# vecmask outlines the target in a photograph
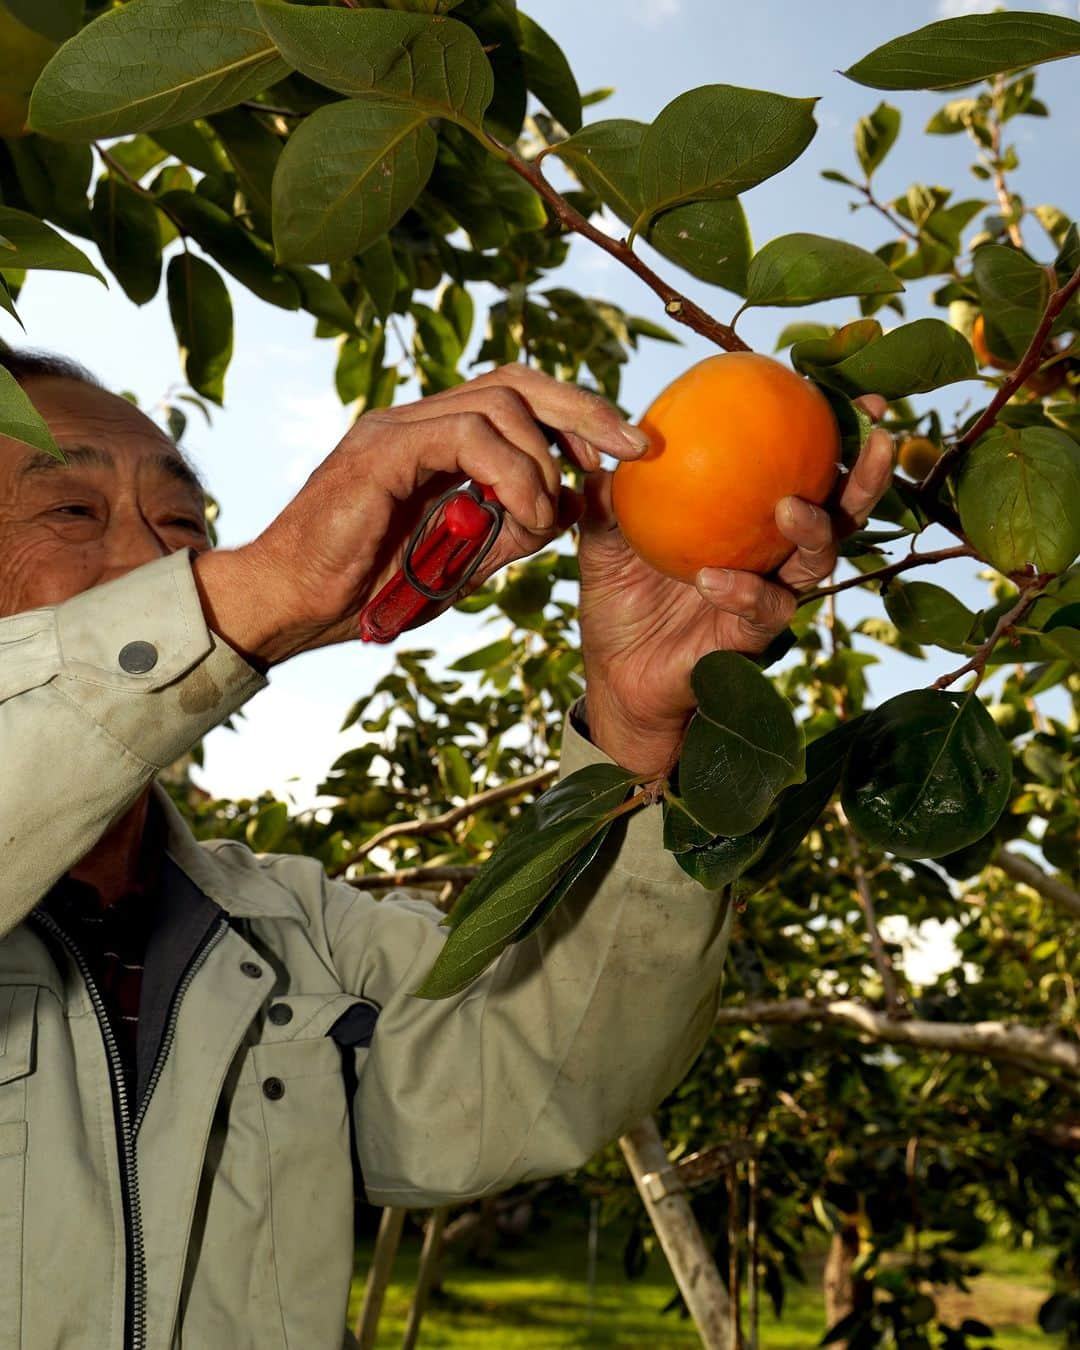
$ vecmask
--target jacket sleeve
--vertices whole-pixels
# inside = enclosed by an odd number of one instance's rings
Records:
[[[55,606],[0,619],[0,938],[19,923],[62,874],[83,857],[161,768],[174,761],[267,682],[206,626],[191,570],[191,555],[184,549]]]
[[[508,949],[474,985],[448,1001],[426,1001],[411,996],[445,940],[440,912],[429,903],[394,892],[381,901],[338,883],[326,883],[327,933],[344,987],[381,1006],[373,1042],[361,1069],[355,1105],[358,1146],[367,1195],[376,1204],[427,1208],[576,1168],[649,1112],[684,1077],[713,1024],[731,924],[720,897],[689,880],[662,846],[661,808],[651,805],[617,823],[600,854],[562,905],[534,936]],[[607,759],[567,723],[561,773]]]

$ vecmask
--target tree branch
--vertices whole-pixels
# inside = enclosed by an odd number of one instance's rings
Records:
[[[394,839],[405,836],[422,836],[440,832],[450,828],[480,809],[523,794],[536,788],[546,786],[558,771],[553,766],[477,794],[438,816],[393,823],[358,845],[351,858],[329,870],[329,876],[340,876],[359,860]]]
[[[935,680],[932,687],[936,689],[946,689],[967,673],[976,673],[976,688],[984,676],[988,660],[999,640],[1009,632],[1020,621],[1041,595],[1046,578],[1036,577],[1022,589],[1020,598],[1015,605],[1000,618],[990,636],[978,648],[970,660],[954,671]]]
[[[1001,139],[1002,129],[1001,114],[1005,88],[1005,77],[1000,75],[995,78],[994,87],[994,108],[990,128],[992,161],[995,191],[1010,240],[1017,249],[1024,249],[1024,242],[1019,223],[1013,218],[1014,212],[1011,196],[1005,179],[1001,158]]]
[[[583,236],[634,272],[664,302],[666,314],[728,351],[749,351],[749,347],[730,326],[721,323],[684,295],[677,291],[635,254],[625,240],[615,240],[598,230],[549,183],[536,163],[524,160],[494,137],[487,137],[493,152],[530,185],[549,205],[560,223],[567,229]]]
[[[874,583],[883,583],[912,568],[939,562],[952,558],[977,556],[969,545],[962,545],[923,553],[912,552],[897,562],[870,573],[863,573],[837,584],[819,588],[802,596],[798,603],[799,607],[826,596],[834,595],[858,586]]]
[[[154,205],[170,222],[177,231],[186,250],[189,232],[181,221],[153,192],[146,188],[121,165],[110,152],[94,141],[94,148],[102,160],[114,174],[124,180],[131,189]]]
[[[459,884],[472,880],[481,870],[481,864],[461,865],[443,865],[433,864],[402,869],[394,872],[363,874],[347,879],[348,883],[358,889],[376,891],[405,888],[416,885],[433,885],[445,883]]]
[[[863,861],[863,855],[858,839],[841,806],[837,803],[835,809],[846,837],[852,862],[856,894],[863,912],[873,961],[882,984],[887,1016],[892,1020],[905,1014],[898,988],[894,970],[879,929],[874,903]]]
[[[971,1024],[891,1019],[885,1014],[853,1000],[821,1000],[807,997],[776,1001],[751,1000],[744,1004],[720,1009],[714,1024],[721,1027],[817,1022],[856,1031],[874,1041],[938,1051],[974,1055],[1012,1064],[1042,1076],[1052,1077],[1059,1073],[1080,1081],[1080,1046],[1053,1027],[1037,1028],[1015,1023],[984,1021]]]
[[[973,444],[995,424],[999,413],[1030,376],[1042,364],[1042,352],[1054,323],[1080,288],[1080,267],[1067,282],[1052,292],[1042,319],[1021,361],[1003,383],[988,406],[966,433],[942,455],[918,488],[920,501],[928,507],[933,504],[951,469]]]
[[[921,236],[919,232],[906,225],[892,214],[886,206],[876,198],[869,184],[861,185],[855,185],[864,196],[867,204],[880,213],[889,223],[896,230],[917,244],[921,243]]]
[[[1004,872],[1009,877],[1028,886],[1047,899],[1064,908],[1075,918],[1080,918],[1080,893],[1065,883],[1048,874],[1028,858],[1003,848],[997,853],[991,864]]]

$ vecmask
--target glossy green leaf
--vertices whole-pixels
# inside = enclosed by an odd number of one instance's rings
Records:
[[[350,341],[341,343],[335,371],[335,384],[338,395],[344,405],[358,403],[357,412],[363,411],[367,404],[372,387],[381,370],[385,352],[385,334],[380,325],[374,325]]]
[[[63,462],[64,456],[57,446],[47,425],[38,413],[20,385],[6,369],[0,366],[0,436],[4,436],[43,452]]]
[[[632,225],[640,214],[640,191],[638,181],[638,165],[646,124],[628,119],[607,119],[588,125],[557,146],[554,152],[571,170],[586,189],[593,192],[627,225]]]
[[[285,309],[300,308],[300,287],[288,271],[276,265],[268,247],[246,230],[228,213],[199,193],[177,191],[163,193],[161,203],[206,253],[262,300]]]
[[[161,164],[167,157],[166,150],[149,135],[139,134],[131,138],[111,144],[108,152],[111,160],[118,164],[128,175],[137,180],[141,180],[154,168]]]
[[[409,310],[414,318],[416,339],[421,351],[438,365],[451,369],[456,367],[462,356],[462,346],[454,327],[444,315],[421,303],[414,303]]]
[[[976,625],[976,616],[949,591],[931,583],[918,581],[905,583],[894,579],[885,591],[884,604],[889,617],[904,636],[921,645],[935,645],[954,652],[963,652]]]
[[[198,393],[220,406],[224,397],[224,378],[231,358],[233,346],[233,318],[231,302],[224,282],[214,266],[186,252],[173,257],[167,269],[167,289],[170,312],[188,384]]]
[[[288,69],[257,21],[253,0],[141,0],[105,12],[63,45],[46,67],[35,86],[29,109],[33,128],[64,140],[89,140],[177,125],[220,110],[254,96],[286,74]]]
[[[700,847],[678,853],[675,860],[682,870],[707,890],[720,890],[731,885],[760,859],[768,845],[774,828],[774,821],[770,817],[754,830],[738,837],[720,836]]]
[[[996,12],[961,16],[931,24],[882,45],[844,72],[849,79],[870,87],[889,90],[912,89],[940,89],[963,86],[1001,73],[1080,54],[1080,23],[1058,15],[1029,12]]]
[[[26,23],[28,0],[22,0],[18,14],[5,4],[0,4],[0,137],[21,137],[25,129],[32,89],[40,73],[57,50],[57,40],[39,31],[30,23]]]
[[[685,810],[677,798],[666,799],[663,805],[663,843],[666,850],[674,854],[679,854],[703,847],[713,842],[716,837],[712,832],[705,829]]]
[[[7,241],[2,258],[3,268],[57,270],[92,276],[105,283],[105,278],[84,253],[43,222],[31,214],[0,204],[0,235]]]
[[[772,820],[773,830],[765,849],[751,866],[745,881],[756,889],[777,874],[817,822],[839,784],[849,751],[865,720],[863,715],[845,722],[813,741],[805,749],[805,780],[786,789],[779,797]]]
[[[161,238],[157,210],[151,201],[111,174],[105,174],[97,182],[92,213],[94,236],[103,258],[129,298],[137,305],[145,304],[154,297],[160,284],[162,264]]]
[[[209,124],[200,120],[154,130],[151,139],[178,160],[203,174],[213,177],[222,175],[230,170],[231,164],[220,142],[210,133]]]
[[[927,689],[900,694],[869,714],[852,746],[844,769],[842,803],[853,826],[869,843],[906,858],[935,858],[955,851],[979,840],[994,825],[1008,800],[1012,775],[1010,750],[983,704],[975,695]]]
[[[465,347],[471,334],[474,320],[474,304],[471,296],[465,287],[450,282],[445,287],[439,300],[438,311],[450,324],[461,348]]]
[[[449,918],[450,935],[415,995],[426,998],[446,998],[466,987],[511,943],[533,929],[538,910],[543,906],[542,920],[550,916],[551,906],[544,904],[571,870],[583,850],[611,822],[625,798],[632,776],[612,765],[593,765],[563,782],[523,812],[521,820],[501,844],[486,867],[464,890]]]
[[[569,133],[577,132],[581,128],[582,109],[580,92],[572,70],[562,49],[534,20],[524,13],[519,13],[518,22],[521,35],[520,49],[526,82],[529,89]]]
[[[1006,575],[1022,572],[1030,563],[1041,572],[1060,573],[1080,554],[1080,446],[1058,428],[1034,426],[1020,429],[999,426],[968,452],[961,466],[957,489],[958,506],[965,535],[980,554]]]
[[[25,328],[17,312],[9,285],[2,273],[0,273],[0,307],[15,319],[25,332]]]
[[[794,99],[768,92],[725,85],[711,85],[684,92],[667,105],[643,134],[639,167],[639,190],[642,203],[642,225],[666,211],[689,201],[733,198],[782,170],[801,154],[815,134],[814,99]]]
[[[8,140],[7,147],[19,185],[26,200],[23,204],[33,213],[69,232],[87,238],[92,236],[88,193],[94,166],[93,152],[89,146],[69,144],[31,134]]]
[[[746,302],[752,306],[783,306],[804,305],[841,296],[871,296],[892,294],[905,289],[890,268],[875,255],[847,242],[810,234],[800,233],[778,237],[764,246],[751,260],[747,277]]]
[[[238,107],[226,110],[209,119],[209,123],[223,148],[235,173],[252,226],[265,238],[271,238],[272,223],[272,180],[283,146],[282,139],[269,129],[264,119],[252,110]]]
[[[313,268],[300,265],[292,265],[285,269],[295,282],[299,291],[301,308],[322,322],[349,334],[356,333],[356,323],[350,308],[338,286]]]
[[[474,31],[458,21],[379,9],[345,9],[323,5],[299,6],[276,0],[255,0],[259,19],[285,59],[309,78],[348,96],[376,96],[382,104],[393,102],[479,127],[494,90],[491,66]]]
[[[733,652],[714,652],[697,662],[691,680],[699,706],[687,732],[679,762],[679,790],[686,808],[698,823],[715,835],[744,835],[762,823],[780,791],[802,778],[804,766],[803,737],[793,718],[791,707],[753,662]]]
[[[423,189],[434,162],[437,141],[422,108],[384,106],[358,99],[329,105],[308,117],[292,134],[279,162],[273,186],[274,240],[279,260],[287,262],[341,262],[371,245],[403,215]]]
[[[1013,248],[995,244],[986,244],[975,250],[972,261],[972,271],[981,299],[986,326],[986,342],[991,352],[1004,358],[1019,359],[1026,351],[1044,314],[1050,293],[1050,279],[1046,270]]]
[[[901,126],[901,114],[899,110],[882,101],[872,113],[860,118],[856,124],[855,133],[856,155],[868,181],[884,159],[895,142]]]
[[[853,396],[877,392],[891,401],[976,377],[977,370],[971,344],[956,330],[942,320],[922,319],[904,325],[868,342],[843,360],[824,366],[815,366],[819,378]],[[803,345],[793,350],[793,362]]]
[[[393,249],[388,237],[383,235],[356,257],[353,265],[380,319],[385,321],[393,310],[398,286],[398,271]]]

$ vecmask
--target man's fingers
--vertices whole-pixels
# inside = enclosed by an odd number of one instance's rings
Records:
[[[776,506],[775,518],[779,529],[796,547],[796,552],[783,564],[778,573],[779,579],[786,585],[798,590],[815,584],[830,574],[836,564],[837,553],[835,532],[831,518],[826,510],[796,497],[787,497]]]
[[[882,418],[888,405],[887,401],[884,397],[874,394],[869,394],[853,400],[856,406],[862,409],[875,422]]]
[[[753,573],[720,569],[703,569],[697,576],[696,583],[699,593],[719,610],[738,616],[743,634],[752,640],[763,636],[770,638],[784,629],[795,614],[797,603],[792,592]]]
[[[870,435],[844,485],[839,502],[839,511],[859,528],[865,524],[871,510],[885,493],[891,481],[893,468],[893,439],[884,429],[875,429]]]

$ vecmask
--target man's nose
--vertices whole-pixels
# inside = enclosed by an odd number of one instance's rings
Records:
[[[164,556],[172,551],[166,542],[137,508],[114,514],[110,524],[107,541],[106,562],[102,581],[115,579],[141,566]]]

